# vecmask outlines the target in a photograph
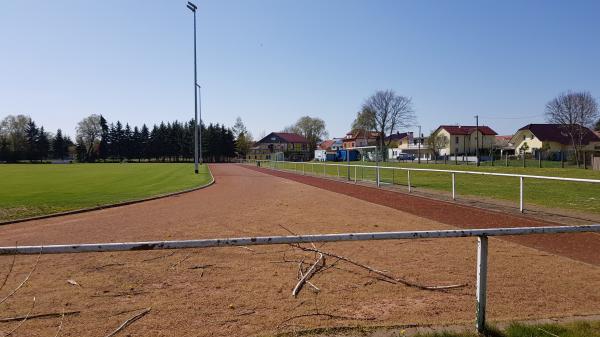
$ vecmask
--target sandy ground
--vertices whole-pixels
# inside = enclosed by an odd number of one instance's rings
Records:
[[[32,314],[78,310],[82,313],[65,318],[60,336],[105,336],[134,314],[133,309],[152,307],[152,311],[122,332],[123,336],[266,336],[281,332],[325,326],[459,323],[473,321],[476,239],[462,239],[389,241],[328,244],[323,248],[408,279],[428,284],[468,283],[467,287],[444,292],[425,291],[377,280],[362,270],[341,262],[314,277],[312,282],[322,290],[318,295],[306,287],[296,299],[290,295],[296,281],[299,260],[312,261],[314,255],[291,250],[288,246],[255,247],[251,250],[235,247],[202,250],[42,255],[36,270],[24,288],[0,306],[0,318],[28,313],[35,295],[36,303]],[[88,213],[0,227],[0,245],[100,242],[204,238],[275,234],[287,234],[280,224],[299,234],[362,231],[379,231],[453,228],[445,224],[394,209],[234,165],[213,165],[216,184],[206,189],[156,201]],[[491,320],[526,319],[554,316],[600,314],[600,267],[498,239],[490,239],[488,316]],[[61,319],[29,319],[16,331],[15,336],[54,336]],[[36,260],[35,256],[19,256],[0,299],[25,278]],[[0,285],[13,258],[0,256]],[[0,332],[8,332],[19,323],[0,323]],[[81,286],[70,285],[66,280],[76,280]],[[336,259],[328,259],[330,266]]]

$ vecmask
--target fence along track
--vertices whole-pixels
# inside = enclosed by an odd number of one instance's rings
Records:
[[[396,167],[373,165],[327,164],[329,163],[303,162],[273,161],[267,160],[257,160],[256,163],[268,163],[267,168],[299,172],[298,165],[302,166],[301,170],[302,174],[306,174],[306,164],[313,168],[309,172],[316,173],[313,165],[323,165],[323,173],[325,176],[325,166],[338,166],[338,173],[340,167],[347,169],[347,174],[348,180],[353,180],[350,176],[350,169],[354,167],[354,182],[357,182],[357,169],[360,168],[363,170],[368,169],[375,171],[375,181],[378,188],[382,184],[380,170],[407,171],[407,178],[408,192],[412,192],[410,173],[411,171],[422,172],[450,173],[452,182],[452,199],[456,200],[456,193],[455,174],[509,177],[519,178],[519,209],[522,214],[525,210],[524,205],[524,187],[525,179],[534,179],[572,182],[600,184],[600,180],[594,179],[576,178],[515,174],[490,172],[454,170],[415,168]],[[284,167],[287,164],[295,165],[292,169]],[[278,165],[284,166],[278,169]]]
[[[416,239],[452,238],[465,237],[478,237],[477,254],[477,264],[476,297],[477,301],[476,318],[476,327],[478,332],[483,332],[485,328],[485,320],[487,284],[488,249],[488,236],[495,236],[570,233],[593,232],[600,232],[600,224],[595,225],[501,228],[483,229],[455,230],[408,231],[392,232],[353,233],[285,236],[248,237],[198,240],[107,243],[59,245],[0,247],[0,255],[29,254],[59,254],[97,252],[133,251],[171,249],[207,248],[216,247],[259,245],[292,244],[323,242]]]

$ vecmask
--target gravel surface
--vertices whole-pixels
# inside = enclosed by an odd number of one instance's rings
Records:
[[[523,227],[555,226],[563,224],[500,212],[495,210],[488,210],[440,200],[405,194],[373,187],[337,181],[310,176],[305,176],[289,172],[277,171],[261,168],[249,167],[255,170],[338,193],[392,208],[415,215],[453,226],[463,228]],[[518,236],[503,239],[552,253],[568,257],[599,266],[600,264],[600,233],[579,233],[577,234],[557,234]]]
[[[425,291],[379,280],[357,267],[328,258],[326,264],[333,267],[315,275],[311,281],[322,290],[318,295],[307,286],[296,299],[290,294],[297,281],[298,261],[314,262],[314,255],[282,246],[242,248],[236,247],[172,251],[100,253],[42,256],[36,270],[24,287],[0,307],[0,318],[27,314],[35,295],[36,304],[32,314],[78,310],[82,314],[65,317],[60,336],[104,336],[138,312],[130,310],[152,307],[152,311],[118,334],[124,336],[266,336],[280,332],[328,326],[465,323],[474,320],[474,294],[476,241],[472,238],[362,242],[327,244],[323,248],[415,282],[436,285],[466,283],[467,287],[443,292]],[[0,227],[0,245],[133,241],[138,240],[188,239],[275,234],[287,234],[281,225],[298,234],[347,232],[440,229],[454,228],[437,209],[427,208],[433,216],[415,215],[420,203],[389,198],[389,202],[406,202],[407,212],[325,189],[233,165],[211,165],[217,183],[206,189],[160,200],[93,212]],[[600,314],[600,267],[504,240],[490,239],[488,317],[493,320],[518,319],[595,314]],[[16,332],[14,336],[54,336],[61,320],[57,318],[27,320]],[[0,291],[0,298],[4,297],[26,277],[36,260],[36,256],[19,256],[5,288]],[[0,282],[9,268],[13,257],[3,256],[0,260]],[[462,220],[485,217],[461,207]],[[0,335],[13,329],[19,322],[0,323]],[[450,220],[461,223],[449,205],[441,203]],[[349,185],[337,183],[345,190]]]

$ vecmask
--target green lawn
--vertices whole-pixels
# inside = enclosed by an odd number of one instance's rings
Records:
[[[201,165],[200,175],[193,174],[193,164],[141,163],[120,164],[116,163],[100,163],[96,164],[12,164],[0,165],[0,221],[23,218],[143,198],[165,193],[178,191],[206,184],[211,180],[211,174],[206,165]]]
[[[600,322],[576,322],[567,324],[551,324],[529,325],[515,323],[510,325],[509,327],[502,331],[492,328],[482,336],[474,333],[457,333],[447,332],[428,334],[418,334],[414,337],[553,337],[557,336],[564,337],[600,337]]]
[[[526,208],[528,203],[547,207],[569,209],[595,213],[600,213],[600,184],[583,183],[530,179],[525,179],[524,190]],[[479,176],[475,175],[456,174],[456,190],[457,196],[464,195],[487,197],[512,201],[517,205],[519,198],[519,179],[514,177]],[[600,180],[600,171],[566,168],[532,168],[493,166],[477,167],[473,165],[418,164],[404,163],[382,163],[383,166],[479,171],[506,173],[596,179]],[[421,172],[411,171],[411,183],[413,187],[451,192],[451,175],[447,173]],[[393,183],[399,185],[407,185],[407,172],[387,169],[381,169],[381,181],[385,183]],[[375,180],[376,168],[357,168],[351,167],[349,171],[352,181],[356,173],[357,180]],[[307,173],[323,175],[324,166],[319,163],[304,165]],[[303,163],[277,163],[278,167],[301,171]],[[337,166],[325,166],[325,174],[331,176],[337,176]],[[339,174],[345,178],[348,174],[347,167],[342,167]],[[374,163],[354,162],[354,165],[363,165],[374,166]]]

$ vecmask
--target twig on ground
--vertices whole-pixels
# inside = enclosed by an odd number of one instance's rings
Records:
[[[4,337],[7,337],[11,335],[23,325],[25,321],[29,318],[29,316],[33,310],[35,306],[36,299],[34,296],[33,299],[32,305],[29,311],[15,328],[14,328],[6,334],[5,333]]]
[[[397,278],[383,271],[379,270],[358,262],[351,259],[334,253],[328,252],[318,249],[313,248],[303,247],[297,244],[290,244],[293,246],[301,250],[319,253],[327,256],[334,257],[352,264],[358,267],[362,268],[379,275],[394,282],[403,284],[407,286],[413,287],[424,290],[444,290],[458,288],[466,286],[466,284],[460,284],[437,286],[432,286],[424,285],[412,282],[401,278]]]
[[[110,263],[101,266],[95,267],[94,270],[98,271],[105,268],[115,266],[122,266],[126,265],[123,263]]]
[[[280,323],[279,326],[280,326],[293,320],[301,318],[310,317],[321,316],[326,317],[330,319],[357,320],[375,320],[375,318],[373,317],[363,317],[365,318],[358,317],[342,316],[324,313],[320,313],[316,312],[318,313],[314,313],[298,315],[290,317]]]
[[[28,319],[47,318],[52,318],[64,316],[76,315],[80,313],[80,311],[70,311],[66,312],[64,311],[60,313],[48,313],[42,314],[30,315]],[[20,320],[26,317],[24,316],[15,316],[17,317],[0,318],[0,323],[10,322]]]
[[[8,271],[1,285],[0,286],[0,292],[4,287],[8,279],[11,274],[14,267],[15,262],[16,258],[16,255],[13,255],[13,258]]]
[[[556,337],[560,337],[559,335],[552,333],[544,329],[540,328],[537,329],[551,336]]]
[[[304,260],[303,260],[299,262],[298,277],[298,279],[302,279],[304,277],[304,273],[303,268]],[[320,289],[311,282],[307,280],[306,279],[306,284],[310,285],[316,293],[320,292]]]
[[[107,337],[112,337],[114,336],[131,324],[144,316],[151,311],[151,307],[149,307],[125,321],[116,329],[111,333],[106,336]]]
[[[207,264],[203,265],[195,265],[188,268],[189,269],[204,269],[209,268],[215,266],[212,264]]]
[[[172,251],[172,252],[168,254],[155,257],[143,260],[141,261],[143,262],[147,262],[156,260],[172,256],[173,255],[177,252],[176,251]]]
[[[174,269],[180,264],[184,262],[191,257],[191,253],[188,254],[183,258],[177,262],[175,263],[170,266],[170,269]]]
[[[149,292],[141,291],[133,291],[131,292],[122,292],[110,294],[91,295],[90,297],[102,298],[103,297],[115,297],[128,296],[132,296],[136,295],[145,294]]]
[[[127,313],[129,313],[142,310],[146,308],[135,308],[137,309],[124,310],[108,316],[108,317],[112,317],[121,315]]]
[[[239,248],[248,250],[252,252],[255,252],[255,250],[251,248],[244,246],[238,246]]]
[[[54,336],[54,337],[58,337],[62,329],[63,324],[65,315],[64,307],[63,310],[61,317],[60,323],[56,333]]]
[[[33,267],[29,273],[26,277],[15,289],[10,292],[7,296],[0,300],[0,304],[4,303],[4,302],[15,294],[29,279],[33,273],[36,269],[42,254],[42,250],[40,250],[40,252],[35,263]]]
[[[299,292],[302,288],[305,282],[316,272],[318,268],[323,266],[324,262],[324,255],[321,253],[319,253],[319,257],[315,262],[309,269],[300,279],[294,288],[292,292],[292,296],[296,297]]]

